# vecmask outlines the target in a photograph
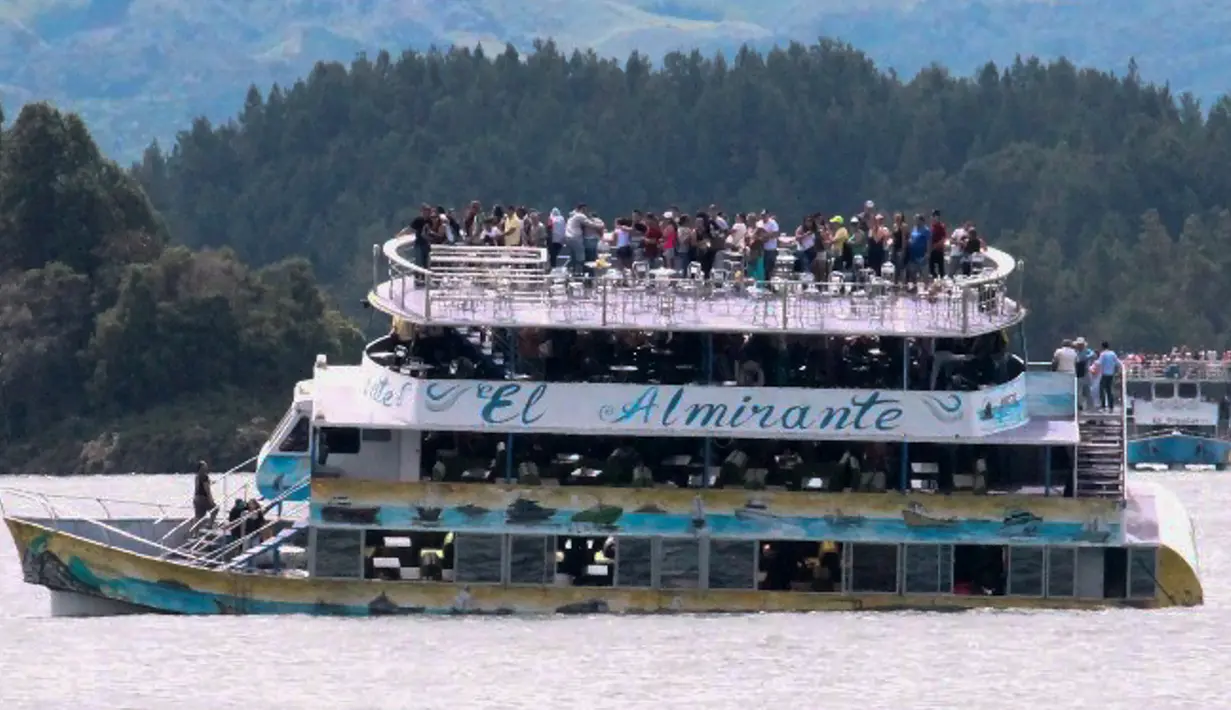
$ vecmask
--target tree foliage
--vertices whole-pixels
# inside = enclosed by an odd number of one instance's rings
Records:
[[[292,87],[250,92],[238,120],[217,126],[198,120],[168,153],[152,148],[135,170],[181,240],[194,247],[228,245],[246,260],[263,263],[302,253],[330,287],[353,298],[372,243],[390,235],[421,201],[461,207],[471,199],[566,207],[583,200],[607,213],[675,204],[699,209],[715,202],[729,209],[773,208],[788,220],[813,210],[854,212],[869,197],[885,208],[911,213],[940,207],[951,220],[973,218],[986,238],[1022,258],[1025,302],[1033,309],[1027,340],[1049,353],[1055,339],[1080,334],[1134,348],[1164,348],[1179,342],[1218,348],[1231,345],[1231,326],[1221,304],[1231,298],[1231,250],[1217,246],[1231,228],[1231,101],[1222,99],[1205,115],[1195,100],[1142,82],[1132,70],[1124,78],[1058,61],[1019,60],[1004,68],[989,64],[967,79],[933,66],[907,82],[878,70],[868,58],[845,45],[824,40],[813,46],[792,45],[763,55],[746,49],[728,58],[676,53],[666,56],[659,69],[637,53],[621,63],[582,53],[564,54],[545,41],[524,57],[510,48],[493,57],[481,49],[360,57],[348,67],[324,63]]]
[[[359,334],[330,308],[303,260],[281,261],[258,271],[248,270],[229,249],[194,251],[182,246],[168,247],[165,226],[138,182],[112,162],[103,159],[80,118],[39,103],[25,106],[10,128],[0,132],[0,438],[1,462],[6,468],[22,467],[25,448],[61,431],[69,421],[103,423],[186,402],[228,388],[267,393],[276,406],[284,406],[289,385],[307,374],[315,352],[355,355]],[[181,471],[198,451],[179,451],[174,459],[154,457],[142,466]],[[90,448],[77,439],[65,444],[80,454],[57,463],[68,468],[85,468]],[[162,457],[178,433],[170,429],[159,434]],[[78,425],[77,435],[94,439],[99,432]]]

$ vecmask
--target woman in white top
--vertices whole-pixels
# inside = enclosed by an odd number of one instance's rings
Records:
[[[800,226],[796,231],[796,242],[797,246],[795,271],[799,272],[810,273],[812,261],[816,258],[817,254],[818,231],[815,217],[810,215],[805,217]]]
[[[616,256],[619,267],[623,269],[631,269],[633,262],[633,248],[631,242],[632,221],[627,218],[620,218],[616,220],[615,238]]]

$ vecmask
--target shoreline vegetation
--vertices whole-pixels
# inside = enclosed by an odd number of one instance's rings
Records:
[[[618,62],[540,42],[528,53],[476,49],[361,55],[351,64],[321,63],[293,86],[252,87],[235,119],[219,125],[197,118],[166,151],[156,143],[127,171],[102,157],[82,119],[44,104],[27,104],[0,134],[0,472],[188,471],[202,457],[221,471],[250,457],[286,407],[293,382],[309,376],[315,354],[354,363],[363,345],[358,302],[371,283],[371,248],[401,230],[424,202],[460,209],[471,202],[569,208],[583,200],[608,218],[627,208],[773,208],[787,229],[819,203],[835,214],[854,214],[867,199],[913,213],[940,209],[974,219],[987,242],[1019,258],[1021,279],[1011,286],[1032,312],[1023,333],[1037,360],[1065,337],[1109,338],[1120,350],[1166,351],[1178,343],[1201,349],[1231,349],[1231,252],[1222,245],[1231,235],[1231,99],[1209,105],[1141,80],[1132,64],[1124,76],[1027,58],[958,78],[936,65],[907,80],[886,72],[849,45],[823,40],[759,53],[746,48],[726,58],[675,52],[656,64],[638,53]]]

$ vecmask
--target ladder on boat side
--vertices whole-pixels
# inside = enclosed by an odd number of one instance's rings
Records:
[[[1078,418],[1080,441],[1077,448],[1076,479],[1075,497],[1124,498],[1125,465],[1124,412],[1102,413],[1081,412]]]

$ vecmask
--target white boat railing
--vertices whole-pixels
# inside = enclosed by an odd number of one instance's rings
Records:
[[[559,269],[548,271],[544,250],[525,248],[434,246],[428,270],[400,253],[415,242],[413,234],[374,246],[373,287],[369,302],[398,315],[431,324],[519,325],[531,327],[567,322],[577,327],[652,327],[681,330],[714,330],[722,320],[736,327],[781,331],[861,328],[913,333],[920,323],[919,332],[941,335],[960,335],[987,332],[1012,325],[1024,317],[1024,309],[1008,296],[1007,279],[1018,263],[1004,251],[988,249],[986,255],[992,266],[972,276],[940,279],[926,286],[910,287],[870,273],[855,282],[838,279],[816,283],[809,274],[757,284],[729,269],[715,269],[713,280],[703,282],[693,274],[683,277],[637,263],[630,271],[613,269],[583,277]]]
[[[1148,381],[1154,380],[1175,382],[1180,381],[1231,382],[1231,362],[1218,360],[1176,359],[1160,358],[1142,362],[1124,362],[1125,372],[1128,379]]]

